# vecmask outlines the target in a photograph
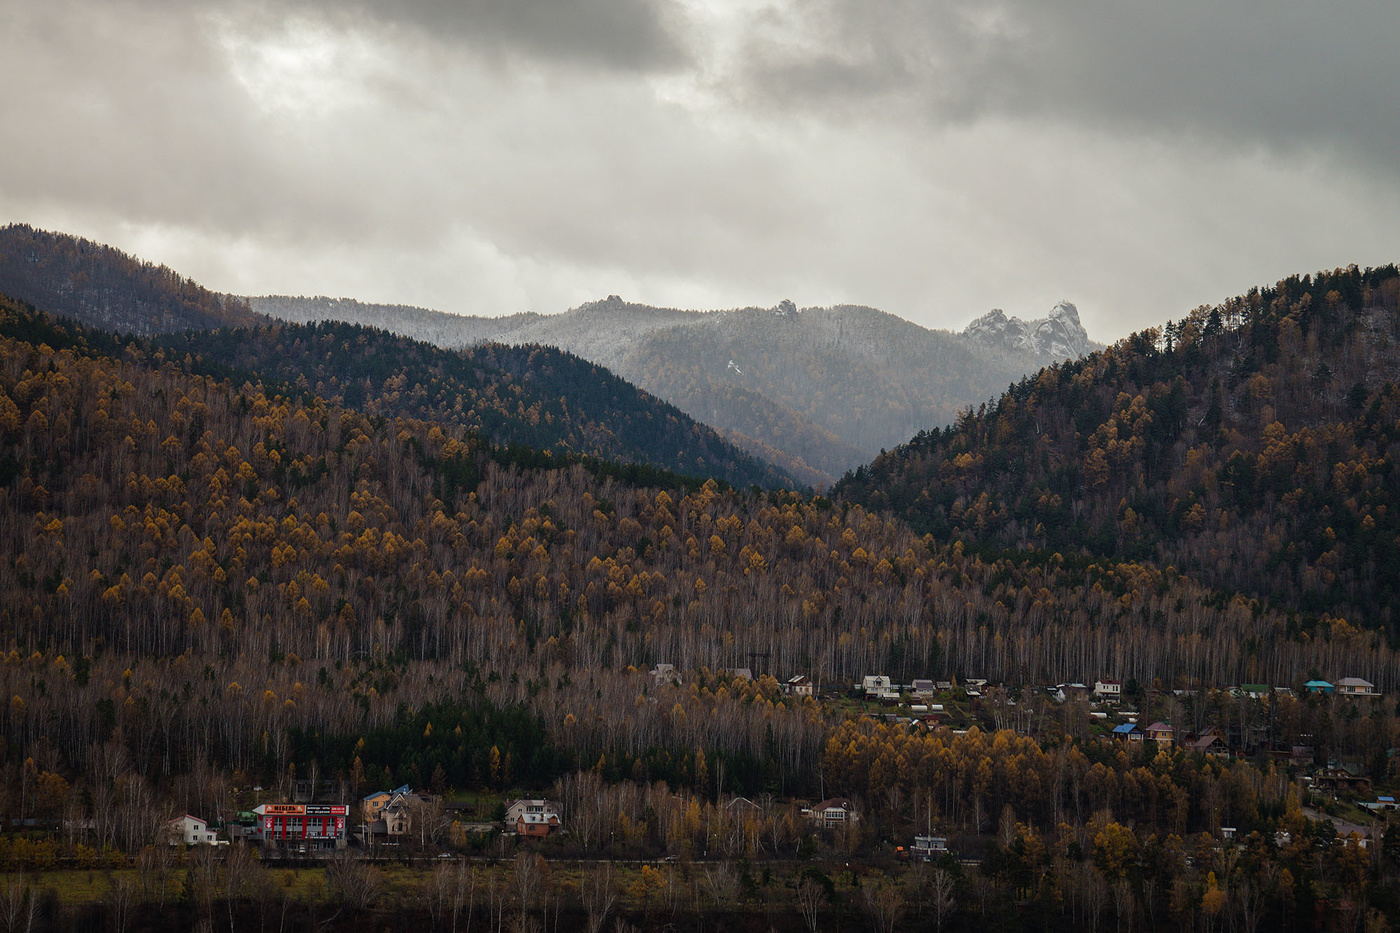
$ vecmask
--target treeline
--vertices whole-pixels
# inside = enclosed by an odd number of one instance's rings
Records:
[[[929,431],[844,478],[837,491],[872,508],[889,508],[940,539],[957,539],[978,550],[1054,551],[1149,561],[1187,573],[1207,585],[1256,597],[1299,612],[1302,627],[1330,624],[1329,615],[1400,638],[1394,607],[1400,579],[1400,515],[1394,473],[1400,450],[1400,276],[1391,266],[1296,277],[1134,335],[1087,359],[1058,364],[1016,384],[993,405],[966,411],[950,429]]]

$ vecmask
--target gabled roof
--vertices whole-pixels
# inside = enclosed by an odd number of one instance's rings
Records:
[[[1336,682],[1336,686],[1357,686],[1373,688],[1374,684],[1361,678],[1351,677],[1345,677]]]
[[[1333,686],[1331,683],[1324,680],[1309,680],[1304,685],[1304,687],[1329,687]]]
[[[1173,726],[1169,723],[1158,721],[1148,726],[1146,731],[1151,732],[1160,732],[1164,731],[1169,732],[1173,731]]]
[[[1135,723],[1125,723],[1117,726],[1112,731],[1116,734],[1121,734],[1125,735],[1139,730]]]
[[[847,798],[831,798],[821,802],[813,807],[813,811],[824,811],[832,809],[840,809],[848,811],[853,810],[853,803]]]

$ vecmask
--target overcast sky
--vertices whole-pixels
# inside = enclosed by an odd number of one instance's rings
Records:
[[[1076,302],[1092,337],[1108,340],[1295,272],[1400,261],[1399,5],[1393,0],[1173,0],[342,0],[338,3],[157,0],[8,0],[0,5],[0,217],[104,240],[226,291],[344,296],[466,313],[556,312],[606,294],[681,308],[866,303],[929,326],[958,328],[993,306],[1024,317],[1040,316],[1062,297]]]

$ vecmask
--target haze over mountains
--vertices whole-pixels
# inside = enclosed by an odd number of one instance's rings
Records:
[[[1045,318],[1027,322],[994,310],[959,333],[928,329],[876,309],[853,305],[800,309],[785,300],[776,307],[704,312],[657,308],[610,296],[557,315],[520,314],[501,318],[466,317],[401,306],[369,305],[344,299],[273,297],[249,298],[253,310],[288,321],[344,320],[375,325],[451,348],[487,342],[555,346],[604,366],[725,434],[742,448],[770,460],[806,482],[821,486],[927,427],[951,423],[959,411],[995,395],[1022,376],[1056,360],[1079,357],[1093,348],[1072,304],[1062,301]]]

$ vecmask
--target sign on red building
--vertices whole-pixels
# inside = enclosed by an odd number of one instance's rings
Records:
[[[303,845],[309,848],[336,848],[345,846],[348,805],[306,804],[264,804],[253,810],[259,817],[265,842],[280,846]]]

